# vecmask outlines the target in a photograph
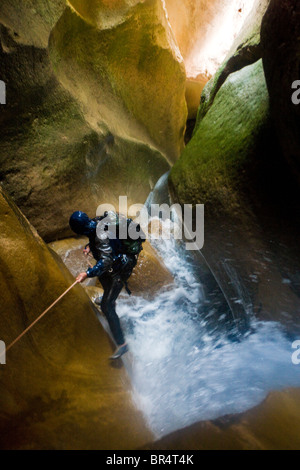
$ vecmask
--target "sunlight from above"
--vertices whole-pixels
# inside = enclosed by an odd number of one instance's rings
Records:
[[[245,21],[257,0],[166,0],[166,6],[168,13],[168,18],[179,48],[184,59],[188,78],[195,78],[198,76],[210,78],[216,72],[228,53],[234,41],[245,23]]]

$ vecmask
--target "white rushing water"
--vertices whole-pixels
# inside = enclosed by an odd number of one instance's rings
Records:
[[[279,324],[272,322],[258,322],[251,320],[251,333],[244,335],[241,341],[231,341],[223,329],[209,330],[207,321],[212,312],[205,307],[205,300],[202,287],[193,271],[193,265],[184,259],[174,240],[155,241],[155,245],[175,279],[175,285],[171,290],[162,288],[152,301],[139,297],[122,297],[117,304],[117,310],[125,330],[131,354],[123,358],[132,380],[134,400],[138,408],[142,410],[152,430],[158,437],[201,420],[217,418],[229,414],[245,411],[262,401],[271,390],[300,385],[300,367],[293,364],[291,358],[293,352],[292,343],[285,335]]]

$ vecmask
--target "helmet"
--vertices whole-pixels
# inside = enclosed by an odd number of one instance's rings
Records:
[[[83,235],[87,233],[89,231],[90,225],[91,220],[86,213],[79,211],[75,211],[71,216],[69,222],[69,224],[73,232],[77,234]]]

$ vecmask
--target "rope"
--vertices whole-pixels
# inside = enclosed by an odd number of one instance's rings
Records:
[[[93,259],[94,261],[94,258],[91,252],[87,252],[89,253],[84,253],[84,255],[87,261],[89,267],[92,268],[95,266],[91,264],[88,259],[89,257]]]
[[[80,282],[76,280],[62,295],[58,298],[33,322],[6,348],[7,349],[0,354],[0,358],[11,348],[40,320],[62,299],[75,285],[79,283]]]
[[[10,344],[9,345],[0,355],[0,358],[12,348],[29,330],[39,321],[60,301],[75,285],[79,283],[80,282],[76,280],[62,295],[58,298],[32,323]],[[93,265],[89,262],[88,263],[88,264],[92,269]],[[90,255],[90,253],[87,254]]]

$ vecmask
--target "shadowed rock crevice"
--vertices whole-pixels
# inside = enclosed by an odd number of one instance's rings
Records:
[[[268,90],[270,97],[270,106],[272,118],[277,132],[282,151],[298,183],[300,182],[300,139],[299,135],[300,117],[300,107],[292,102],[292,95],[295,89],[292,89],[292,84],[299,79],[300,55],[300,9],[299,2],[293,0],[281,2],[280,4],[272,0],[269,8],[263,20],[262,27],[262,39],[263,61],[264,68]]]

